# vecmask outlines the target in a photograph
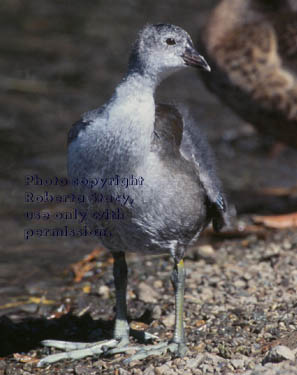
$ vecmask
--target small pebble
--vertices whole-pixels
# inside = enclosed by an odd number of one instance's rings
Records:
[[[162,323],[168,328],[173,327],[175,322],[175,315],[176,314],[172,313],[168,315],[162,319]]]
[[[211,257],[215,255],[215,253],[214,248],[210,245],[202,245],[198,247],[198,254],[202,257]]]
[[[104,299],[108,299],[110,296],[110,288],[107,286],[103,285],[99,287],[98,294]]]
[[[201,354],[196,357],[197,358],[192,358],[187,361],[187,368],[193,369],[197,368],[202,361],[203,359],[203,355]]]
[[[277,345],[269,350],[269,351],[266,355],[263,360],[263,364],[270,362],[274,363],[278,363],[283,361],[288,360],[294,361],[295,357],[294,353],[288,347],[281,345]]]
[[[155,305],[153,308],[152,313],[152,318],[155,320],[159,320],[161,316],[162,312],[161,307],[159,305]]]
[[[167,375],[171,373],[173,373],[173,372],[168,365],[164,364],[164,365],[157,367],[155,370],[156,375]]]
[[[145,369],[143,373],[143,375],[155,375],[155,371],[153,366],[151,365]]]
[[[144,282],[140,282],[138,286],[139,298],[142,301],[146,303],[157,303],[158,299],[158,294],[156,290],[155,290]]]
[[[244,360],[240,359],[233,359],[232,358],[231,363],[235,370],[236,369],[240,369],[244,368]]]

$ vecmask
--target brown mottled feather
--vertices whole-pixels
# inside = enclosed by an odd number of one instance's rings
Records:
[[[202,42],[204,46],[204,52],[215,73],[209,76],[202,74],[208,87],[217,94],[226,103],[245,119],[255,125],[259,131],[270,134],[276,138],[297,148],[297,14],[286,0],[276,0],[269,2],[265,0],[222,0],[212,13],[205,28]]]
[[[292,69],[297,73],[297,14],[295,11],[293,14],[289,13],[283,15],[280,20],[277,16],[273,23],[274,23],[276,34],[278,35],[279,47],[279,53],[283,59],[284,63],[289,62],[293,62]]]

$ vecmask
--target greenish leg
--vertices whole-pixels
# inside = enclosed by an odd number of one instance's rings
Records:
[[[186,350],[185,340],[183,319],[184,309],[184,298],[185,276],[185,272],[183,259],[178,262],[179,263],[175,262],[174,268],[171,279],[172,281],[175,293],[175,327],[172,342],[177,343],[179,347],[178,351],[181,355],[185,354]]]
[[[174,287],[175,295],[175,326],[173,338],[170,342],[163,342],[158,344],[141,347],[137,346],[133,347],[129,347],[137,350],[136,354],[125,360],[124,363],[128,363],[134,360],[140,360],[152,355],[154,356],[158,356],[162,355],[168,351],[172,352],[179,356],[184,356],[187,350],[185,343],[185,339],[183,321],[184,288],[185,282],[185,275],[184,264],[183,260],[175,261],[174,270],[173,270],[171,278]],[[123,352],[123,350],[116,348],[109,352],[116,353]]]

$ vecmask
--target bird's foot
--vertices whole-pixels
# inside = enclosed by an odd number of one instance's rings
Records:
[[[98,356],[103,353],[107,352],[110,349],[117,346],[122,343],[115,339],[105,340],[93,343],[71,342],[55,340],[46,340],[42,341],[42,346],[57,348],[65,351],[60,353],[50,355],[45,357],[38,362],[38,367],[57,362],[64,359],[70,359],[74,360],[84,358],[88,356]],[[123,344],[126,345],[126,342]]]
[[[57,362],[64,359],[68,359],[75,360],[84,358],[90,356],[108,355],[122,352],[126,352],[135,348],[132,346],[128,346],[129,342],[129,338],[126,336],[120,339],[115,339],[105,340],[97,342],[91,343],[75,342],[71,342],[56,340],[46,340],[42,341],[42,346],[57,348],[65,351],[60,353],[50,355],[45,357],[38,362],[38,367]],[[150,340],[158,338],[158,337],[149,333],[134,330],[130,330],[130,334],[134,337],[142,341],[146,342]]]
[[[131,362],[135,360],[141,360],[146,358],[150,356],[160,356],[164,355],[168,351],[176,355],[176,356],[183,357],[187,351],[187,346],[183,343],[167,342],[163,342],[157,344],[145,346],[134,346],[119,348],[111,349],[110,353],[112,354],[125,352],[129,349],[130,350],[135,349],[136,353],[125,360],[124,361],[125,364],[129,364]]]

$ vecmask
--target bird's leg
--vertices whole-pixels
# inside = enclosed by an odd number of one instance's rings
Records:
[[[175,263],[174,269],[172,273],[172,283],[174,288],[175,294],[175,327],[172,342],[178,344],[178,353],[182,356],[185,354],[186,350],[184,330],[183,319],[184,311],[183,313],[184,301],[185,274],[184,263],[182,258],[180,261]]]
[[[137,353],[125,360],[126,364],[137,359],[143,359],[152,355],[161,355],[169,351],[183,357],[186,351],[186,347],[184,338],[183,317],[184,284],[185,278],[184,265],[183,260],[175,261],[174,268],[171,279],[174,287],[175,295],[175,326],[173,338],[170,342],[165,342],[152,345],[142,346],[138,345],[132,346],[128,346],[129,342],[129,334],[137,338],[145,341],[153,339],[157,337],[148,333],[131,330],[129,332],[129,326],[127,320],[126,287],[127,289],[127,267],[125,259],[125,255],[122,251],[114,254],[114,274],[116,294],[116,316],[114,332],[114,338],[110,340],[106,340],[93,343],[87,343],[69,342],[53,340],[46,340],[42,342],[43,345],[58,348],[66,351],[48,356],[39,361],[38,366],[42,366],[47,364],[56,362],[63,359],[76,359],[103,354],[108,354],[123,353],[135,349]]]
[[[65,359],[80,359],[89,356],[93,356],[103,354],[113,354],[112,348],[125,352],[134,348],[127,346],[129,343],[129,325],[127,321],[127,305],[126,300],[127,278],[127,266],[124,252],[118,252],[113,254],[114,258],[114,264],[113,271],[116,294],[116,315],[113,339],[90,343],[61,341],[57,340],[45,340],[41,342],[45,346],[58,348],[64,350],[64,352],[47,356],[39,361],[38,366],[40,367],[47,364],[56,362]],[[148,333],[144,333],[130,329],[130,334],[138,339],[142,339],[143,341],[150,340],[157,337]]]
[[[127,320],[127,304],[126,300],[127,280],[127,266],[124,252],[114,253],[114,266],[113,271],[114,279],[116,294],[116,317],[114,331],[114,338],[120,341],[120,346],[128,344],[129,340],[129,326]]]
[[[168,351],[172,352],[179,356],[183,356],[186,352],[187,349],[185,343],[183,320],[184,287],[185,283],[185,275],[184,264],[183,259],[179,260],[175,260],[174,268],[173,270],[171,279],[172,281],[175,293],[175,323],[174,334],[172,340],[168,342],[159,343],[159,344],[144,346],[142,347],[136,346],[132,348],[139,349],[135,354],[123,362],[128,363],[134,360],[140,360],[152,355],[162,355]],[[125,351],[120,348],[114,348],[109,352],[115,353],[119,353]]]
[[[125,252],[118,252],[113,254],[114,258],[114,264],[113,271],[116,293],[116,318],[113,339],[91,343],[73,342],[54,340],[45,340],[41,342],[45,346],[54,347],[66,351],[61,353],[50,355],[39,361],[38,366],[42,366],[49,363],[53,363],[63,359],[78,359],[90,356],[99,355],[106,352],[110,349],[116,347],[121,347],[129,343],[129,326],[127,320],[127,307],[126,300],[127,278],[127,265],[125,259]]]

